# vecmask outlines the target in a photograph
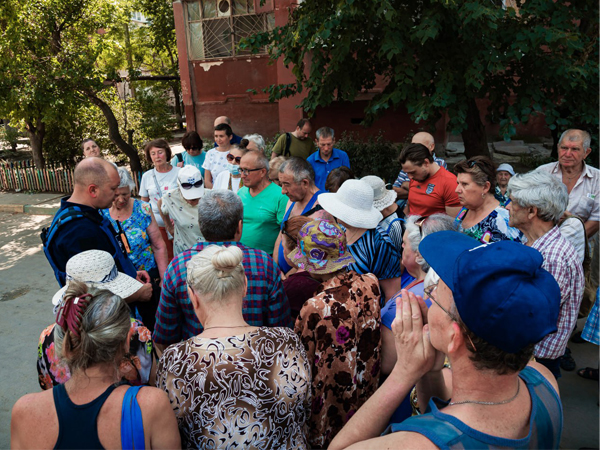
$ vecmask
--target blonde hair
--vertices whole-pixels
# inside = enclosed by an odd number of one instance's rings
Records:
[[[204,296],[206,300],[219,302],[233,294],[244,295],[245,279],[244,268],[242,264],[243,256],[242,250],[236,246],[223,247],[215,245],[210,245],[199,253],[193,256],[187,264],[187,283],[197,295]]]

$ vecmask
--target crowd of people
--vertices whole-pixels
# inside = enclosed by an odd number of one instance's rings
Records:
[[[104,160],[97,144],[89,138],[82,145],[85,158],[75,167],[73,193],[64,199],[49,228],[42,233],[43,248],[60,287],[52,301],[56,320],[40,333],[37,367],[42,392],[24,395],[12,409],[11,444],[13,448],[386,448],[559,448],[563,419],[557,379],[575,365],[566,346],[580,316],[590,315],[579,338],[599,345],[598,288],[590,269],[592,241],[597,240],[600,217],[599,195],[600,171],[584,163],[591,150],[589,134],[582,130],[565,130],[558,145],[558,161],[518,175],[510,164],[495,165],[489,157],[472,157],[448,169],[429,133],[419,131],[398,155],[400,174],[392,187],[376,175],[355,178],[346,152],[335,147],[334,129],[320,127],[313,142],[311,122],[302,118],[294,131],[280,135],[268,159],[261,135],[236,136],[228,117],[218,117],[214,125],[214,147],[204,152],[202,139],[192,130],[181,139],[185,151],[175,156],[166,140],[148,141],[143,150],[152,168],[142,175],[138,199],[131,197],[135,184],[128,171]],[[598,367],[579,370],[581,377],[598,380]]]

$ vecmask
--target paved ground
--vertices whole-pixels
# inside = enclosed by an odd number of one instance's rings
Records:
[[[0,450],[10,446],[10,411],[16,400],[26,393],[39,391],[36,368],[37,342],[41,330],[53,321],[51,298],[58,288],[57,284],[43,253],[39,236],[41,228],[49,224],[51,217],[47,216],[0,212],[0,310]],[[565,415],[563,438],[561,448],[574,449],[584,447],[599,448],[598,383],[578,377],[575,372],[565,372],[559,383],[563,400]],[[587,344],[570,344],[579,367],[591,366],[598,367],[598,347]],[[0,194],[0,204],[4,203]]]

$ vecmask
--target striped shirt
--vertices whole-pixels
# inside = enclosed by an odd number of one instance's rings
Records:
[[[243,251],[244,257],[242,262],[248,281],[247,293],[244,298],[243,309],[243,317],[251,326],[292,327],[289,303],[284,291],[279,269],[277,269],[272,258],[262,251],[250,248],[238,242],[202,242],[179,254],[169,265],[164,277],[160,301],[156,314],[156,323],[153,336],[154,342],[163,345],[170,345],[200,334],[204,330],[195,313],[188,297],[186,279],[187,272],[186,263],[195,255],[210,245],[227,246],[236,245]]]
[[[387,240],[375,229],[369,229],[353,244],[348,245],[348,249],[355,258],[356,262],[348,266],[348,270],[352,270],[360,274],[372,273],[380,280],[400,277],[401,273],[400,260],[399,256],[391,242]]]
[[[557,326],[557,332],[548,335],[536,345],[534,353],[537,358],[554,359],[559,358],[564,354],[569,337],[575,325],[584,290],[584,275],[582,265],[579,261],[577,253],[573,246],[560,234],[559,228],[556,226],[532,243],[531,247],[540,251],[544,259],[542,267],[554,276],[560,288],[561,294],[561,303]]]

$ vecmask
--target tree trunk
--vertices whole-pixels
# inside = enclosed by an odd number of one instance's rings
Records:
[[[91,101],[94,104],[100,108],[106,118],[109,130],[109,137],[114,144],[129,158],[131,170],[135,172],[141,172],[142,170],[141,162],[137,150],[131,145],[130,145],[124,140],[119,131],[119,127],[118,122],[109,105],[94,94],[89,92],[83,92]]]
[[[175,110],[178,127],[179,131],[183,129],[183,117],[180,99],[180,91],[177,83],[172,83],[171,86],[173,93],[175,101]]]
[[[45,160],[43,154],[43,141],[45,134],[45,123],[38,119],[35,126],[32,122],[26,121],[26,129],[28,133],[30,139],[30,143],[32,150],[34,164],[37,169],[45,169]]]
[[[465,157],[469,158],[480,155],[490,157],[485,128],[480,116],[480,112],[477,106],[475,98],[471,98],[466,100],[468,107],[466,119],[466,129],[461,132],[465,148]]]

